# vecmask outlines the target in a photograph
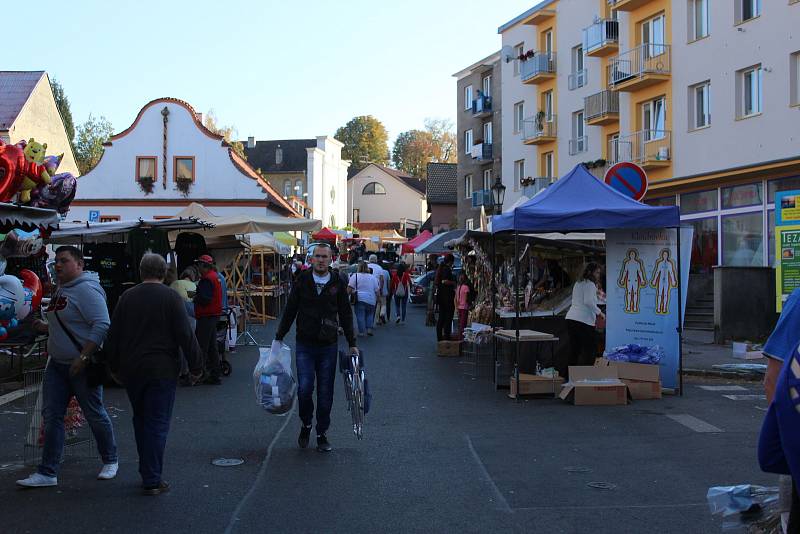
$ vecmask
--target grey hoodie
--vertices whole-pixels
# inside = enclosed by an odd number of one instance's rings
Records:
[[[49,328],[48,353],[53,360],[63,363],[69,363],[81,354],[79,350],[64,331],[56,317],[55,312],[83,348],[87,341],[92,341],[99,346],[103,343],[110,324],[105,292],[100,285],[97,273],[91,272],[84,272],[75,280],[59,286],[46,311]]]

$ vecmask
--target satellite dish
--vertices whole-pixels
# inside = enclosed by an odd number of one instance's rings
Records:
[[[503,60],[507,63],[513,59],[514,59],[513,54],[513,48],[509,45],[504,45],[501,49],[501,53],[500,55]]]

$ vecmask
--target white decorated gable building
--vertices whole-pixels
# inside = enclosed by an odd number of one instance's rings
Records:
[[[98,165],[79,179],[76,197],[67,216],[68,221],[87,221],[91,218],[104,221],[163,218],[173,216],[191,202],[201,203],[217,216],[237,214],[301,216],[288,202],[219,136],[202,125],[202,116],[187,103],[176,98],[160,98],[147,103],[140,111],[131,126],[111,138]]]

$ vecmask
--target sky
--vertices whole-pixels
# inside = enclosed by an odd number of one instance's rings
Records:
[[[455,126],[456,80],[451,75],[500,49],[499,26],[533,6],[537,0],[406,0],[398,3],[379,0],[229,2],[225,1],[54,1],[36,3],[42,24],[31,21],[4,25],[4,42],[10,43],[0,61],[0,70],[43,70],[61,83],[69,100],[76,125],[92,114],[110,119],[116,133],[128,127],[144,104],[155,98],[170,96],[187,101],[202,114],[213,109],[221,124],[235,126],[241,140],[254,135],[258,140],[304,138],[332,134],[354,116],[372,114],[386,126],[391,144],[399,132],[422,127],[425,117],[450,118]]]

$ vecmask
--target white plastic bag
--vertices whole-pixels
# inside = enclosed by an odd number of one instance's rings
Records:
[[[260,347],[260,358],[254,370],[253,379],[257,403],[270,413],[278,415],[285,415],[292,409],[297,387],[291,368],[292,356],[290,347],[279,341],[274,341],[269,349]]]

